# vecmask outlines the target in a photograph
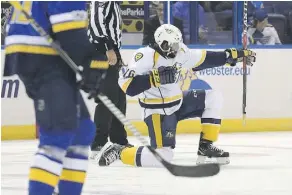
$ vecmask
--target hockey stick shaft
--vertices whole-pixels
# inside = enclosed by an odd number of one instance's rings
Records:
[[[112,102],[107,96],[100,94],[96,95],[101,101],[118,120],[131,131],[144,146],[148,148],[150,152],[154,155],[157,160],[161,162],[164,167],[172,174],[176,176],[193,177],[203,177],[212,176],[218,174],[220,170],[219,164],[209,164],[197,166],[181,166],[172,164],[163,159],[161,155],[154,149],[149,146],[147,146],[148,142],[142,135],[126,117]],[[80,71],[78,67],[62,48],[56,43],[30,15],[24,10],[19,2],[15,1],[10,2],[14,8],[22,12],[27,18],[31,23],[33,27],[39,34],[47,39],[49,43],[60,55],[64,60],[72,69],[81,80],[82,78]]]
[[[243,90],[242,105],[242,109],[243,123],[245,126],[246,122],[246,115],[247,97],[247,59],[245,56],[243,59]],[[247,49],[247,27],[248,29],[247,21],[247,17],[248,1],[244,1],[243,4],[244,4],[243,9],[243,49]]]

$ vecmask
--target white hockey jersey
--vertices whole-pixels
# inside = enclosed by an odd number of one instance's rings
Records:
[[[120,72],[119,84],[123,91],[126,91],[132,80],[136,75],[142,75],[149,74],[150,71],[155,68],[156,69],[161,66],[176,66],[179,70],[183,68],[190,69],[198,66],[204,62],[206,55],[206,50],[190,50],[185,44],[181,43],[180,49],[177,54],[175,58],[171,59],[167,59],[163,57],[156,51],[152,48],[148,46],[143,48],[138,49],[133,55],[127,67],[122,68]],[[144,118],[152,114],[170,115],[179,109],[182,103],[182,92],[178,83],[162,85],[159,87],[153,87],[147,90],[140,94],[138,98],[140,105],[143,109],[142,114]]]
[[[247,33],[248,37],[248,44],[252,44],[263,45],[272,45],[281,44],[281,42],[278,35],[277,31],[272,25],[268,25],[270,26],[265,27],[261,33],[256,33],[256,28],[249,28]]]

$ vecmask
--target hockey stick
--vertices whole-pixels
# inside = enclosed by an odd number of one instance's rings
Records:
[[[161,155],[148,145],[148,143],[145,138],[143,138],[141,134],[125,116],[112,102],[107,96],[100,94],[96,95],[101,101],[112,113],[119,121],[131,131],[144,146],[148,148],[151,153],[155,156],[157,160],[161,162],[164,167],[172,174],[176,176],[191,177],[206,177],[215,175],[219,173],[220,169],[219,164],[209,164],[201,165],[187,166],[175,165],[170,163],[163,159]],[[80,80],[82,79],[81,72],[78,67],[75,63],[67,54],[44,30],[22,7],[20,3],[16,1],[11,1],[12,6],[16,9],[22,12],[31,23],[34,29],[42,36],[46,38],[49,43],[59,54],[64,60],[72,69]]]
[[[242,105],[243,123],[245,126],[246,122],[246,113],[247,95],[247,58],[245,57],[243,57],[243,94]],[[243,48],[245,51],[247,48],[247,27],[248,29],[247,22],[247,17],[248,1],[244,1],[243,12]]]

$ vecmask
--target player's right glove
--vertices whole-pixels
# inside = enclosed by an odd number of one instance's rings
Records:
[[[176,77],[177,71],[174,67],[166,67],[162,66],[157,69],[153,69],[150,73],[150,80],[151,86],[158,87],[162,85],[174,83],[176,81]]]
[[[237,62],[242,62],[243,58],[243,57],[247,57],[247,65],[252,66],[254,61],[256,61],[256,53],[250,50],[249,49],[245,50],[242,49],[238,50],[234,48],[230,48],[232,49],[227,49],[224,51],[228,53],[228,56],[226,60],[226,65],[235,66]]]
[[[89,93],[89,99],[94,98],[96,97],[99,92],[99,91],[101,84],[106,76],[106,73],[109,66],[109,64],[107,60],[92,60],[90,63],[90,65],[86,67],[84,67],[83,74],[83,79],[80,83],[81,89],[87,93]]]

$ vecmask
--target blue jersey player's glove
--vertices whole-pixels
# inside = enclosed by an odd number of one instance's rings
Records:
[[[101,84],[106,76],[106,73],[109,66],[109,64],[105,55],[101,55],[100,54],[99,59],[92,60],[89,65],[90,66],[83,66],[83,79],[80,84],[81,84],[81,89],[87,93],[89,93],[89,99],[94,98],[96,97],[99,92],[99,91]]]

